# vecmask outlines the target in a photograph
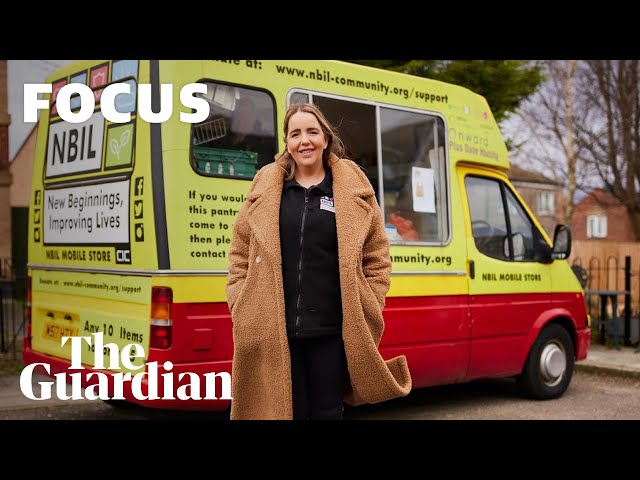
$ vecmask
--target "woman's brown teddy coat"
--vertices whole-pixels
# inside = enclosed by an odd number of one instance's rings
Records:
[[[278,217],[284,176],[281,159],[259,170],[254,180],[247,199],[236,219],[229,253],[230,265],[226,293],[233,321],[233,350],[231,419],[292,419],[292,407],[290,357],[286,331]],[[343,311],[343,337],[352,389],[344,397],[348,403],[375,403],[406,395],[411,391],[411,379],[405,356],[401,356],[385,361],[377,350],[384,330],[382,311],[390,284],[390,270],[389,243],[383,226],[381,212],[368,179],[354,162],[339,158],[332,154],[329,163],[333,177],[333,190],[338,240],[341,291]]]

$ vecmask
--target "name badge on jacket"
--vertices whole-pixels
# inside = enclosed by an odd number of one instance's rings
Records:
[[[326,210],[335,213],[334,201],[333,198],[326,196],[322,196],[320,199],[320,209],[322,210]]]

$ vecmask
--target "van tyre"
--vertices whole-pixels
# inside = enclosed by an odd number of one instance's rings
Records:
[[[531,349],[521,375],[518,379],[518,383],[526,397],[543,400],[558,398],[563,395],[570,383],[573,374],[575,357],[573,343],[566,329],[556,324],[551,324],[542,330]]]

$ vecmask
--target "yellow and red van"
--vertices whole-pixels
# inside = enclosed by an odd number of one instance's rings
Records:
[[[62,336],[88,336],[101,331],[105,340],[122,348],[133,343],[141,346],[146,355],[134,359],[138,368],[150,362],[171,362],[176,388],[210,372],[230,372],[233,346],[225,288],[232,227],[256,171],[284,149],[280,127],[288,104],[314,101],[337,127],[351,158],[366,170],[380,204],[391,245],[392,282],[384,311],[386,326],[380,349],[385,358],[403,354],[407,357],[415,388],[493,377],[517,377],[527,395],[542,399],[562,396],[570,382],[575,361],[586,358],[590,335],[582,288],[565,260],[571,249],[570,229],[558,225],[553,243],[507,178],[509,163],[506,146],[486,100],[463,87],[337,61],[180,60],[78,61],[53,74],[49,109],[42,112],[38,128],[29,221],[30,322],[24,349],[24,362],[50,364],[50,374],[70,372],[71,344],[61,345]],[[69,83],[83,83],[93,90],[97,106],[88,121],[79,124],[62,121],[56,107],[56,92]],[[209,104],[209,117],[197,124],[180,122],[179,112],[192,112],[180,103],[180,89],[191,82],[207,85],[199,97]],[[129,83],[131,93],[115,96],[115,110],[132,114],[130,123],[110,123],[102,114],[100,101],[103,88],[114,83]],[[229,400],[138,400],[128,392],[127,401],[164,408],[226,409]],[[173,112],[164,123],[147,123],[139,114],[138,87],[150,83],[153,112],[172,104]],[[97,354],[87,342],[82,348],[83,384],[87,387]],[[173,85],[171,102],[160,97],[162,84]],[[239,117],[240,105],[251,104],[251,121]],[[79,100],[71,97],[71,109],[79,109]]]

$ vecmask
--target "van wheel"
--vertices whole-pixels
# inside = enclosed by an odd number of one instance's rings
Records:
[[[557,398],[563,395],[570,383],[573,372],[575,358],[573,344],[567,331],[559,325],[551,324],[542,330],[531,349],[521,375],[518,379],[519,386],[527,397],[543,400]]]

